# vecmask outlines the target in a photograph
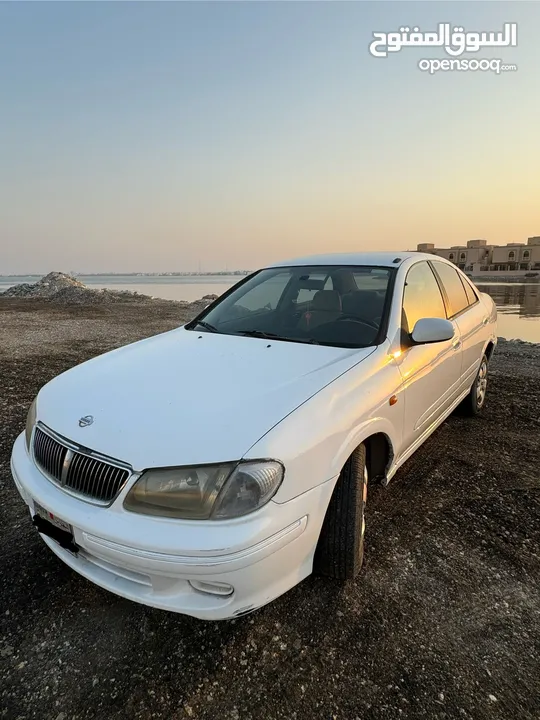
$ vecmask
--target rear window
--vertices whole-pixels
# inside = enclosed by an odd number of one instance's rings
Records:
[[[447,311],[448,317],[453,317],[469,306],[469,301],[459,274],[452,266],[439,262],[434,262],[433,265],[446,292],[447,300]]]

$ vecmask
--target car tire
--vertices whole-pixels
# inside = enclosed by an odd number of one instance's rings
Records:
[[[489,362],[487,357],[484,353],[475,379],[469,393],[460,406],[461,414],[468,416],[475,416],[479,414],[484,407],[486,396]]]
[[[365,524],[365,508],[367,496],[368,473],[366,466],[366,447],[362,445],[355,450],[342,469],[328,507],[315,553],[314,566],[315,573],[341,580],[351,579],[357,576],[363,564]]]

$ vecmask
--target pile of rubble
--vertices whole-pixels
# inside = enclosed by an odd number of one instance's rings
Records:
[[[136,292],[125,290],[94,289],[88,287],[74,277],[60,272],[51,272],[35,283],[24,283],[10,287],[0,295],[0,297],[9,297],[47,300],[67,304],[103,304],[121,302],[154,302],[153,297]],[[185,301],[173,301],[159,300],[159,302],[168,302],[188,307],[196,314],[213,302],[219,296],[215,295],[205,295],[204,297],[192,303]]]

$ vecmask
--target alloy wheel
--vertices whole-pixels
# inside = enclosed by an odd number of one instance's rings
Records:
[[[487,374],[488,370],[487,361],[485,357],[482,360],[478,373],[476,388],[476,400],[478,408],[481,408],[483,405],[485,400],[487,387]]]

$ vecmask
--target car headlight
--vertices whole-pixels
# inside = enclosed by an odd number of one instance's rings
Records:
[[[265,505],[273,496],[282,482],[284,471],[282,464],[275,461],[258,461],[213,465],[146,470],[129,491],[124,501],[124,507],[128,510],[136,513],[183,519],[227,519],[245,515]]]
[[[35,424],[36,420],[36,397],[32,403],[29,409],[27,416],[25,431],[25,437],[27,450],[30,452],[30,446],[33,428]]]

